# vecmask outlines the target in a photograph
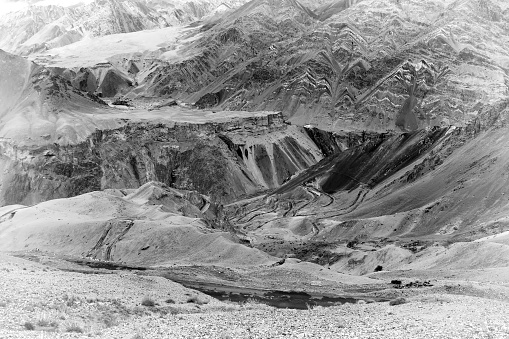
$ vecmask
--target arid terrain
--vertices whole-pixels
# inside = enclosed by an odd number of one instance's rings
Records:
[[[128,271],[112,271],[86,268],[39,253],[25,253],[21,256],[2,255],[0,265],[2,273],[0,308],[0,337],[5,338],[78,338],[82,337],[115,338],[351,338],[506,338],[509,334],[507,323],[509,292],[507,269],[493,270],[433,272],[394,272],[372,275],[375,285],[368,285],[374,290],[363,294],[357,292],[358,302],[329,307],[316,306],[303,310],[274,308],[252,300],[240,303],[218,301],[197,291],[156,275],[138,274]],[[395,289],[388,280],[395,277],[402,278],[404,284],[416,282],[424,277],[432,282],[433,287],[412,287]],[[325,279],[322,291],[336,292],[342,288],[359,288],[355,280],[343,279],[352,285],[346,285],[335,279],[333,284],[323,276],[314,279]],[[309,277],[292,275],[296,282],[291,288],[305,288]],[[281,281],[281,288],[288,287],[286,277],[278,272],[270,272],[275,281]],[[372,302],[379,297],[389,300],[404,300],[402,304],[392,305],[388,302]],[[249,273],[254,280],[265,279],[263,270]]]
[[[503,0],[225,0],[149,0],[23,1],[1,0],[0,8],[0,338],[9,338],[355,338],[509,338],[509,62],[509,3]]]

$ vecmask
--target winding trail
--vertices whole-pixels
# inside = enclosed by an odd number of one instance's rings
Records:
[[[360,190],[354,202],[347,207],[343,209],[339,210],[339,213],[334,213],[334,214],[317,217],[317,219],[322,219],[335,217],[347,214],[352,212],[356,209],[363,203],[366,197],[366,196],[369,192],[369,190],[365,189],[361,189],[363,190]],[[324,212],[324,214],[333,212],[334,211],[327,211],[329,212]]]
[[[107,222],[105,226],[106,227],[101,236],[93,248],[87,253],[87,257],[97,258],[97,256],[102,254],[100,259],[108,261],[112,260],[112,251],[114,246],[127,234],[134,224],[134,221],[130,219],[112,219]]]
[[[207,212],[210,207],[211,203],[210,205],[210,199],[205,198],[206,203],[205,204],[200,210],[200,211],[202,214]]]
[[[320,197],[321,196],[320,192],[305,186],[304,188],[308,191],[308,193],[312,194],[313,198],[306,203],[301,206],[297,209],[295,211],[293,214],[293,216],[303,216],[297,213],[302,210],[308,206],[309,205],[316,202]]]
[[[328,203],[320,207],[324,208],[327,207],[331,205],[335,202],[335,198],[331,195],[327,193],[323,192],[323,194],[329,198],[331,200]]]

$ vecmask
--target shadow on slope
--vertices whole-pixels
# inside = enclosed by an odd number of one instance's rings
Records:
[[[328,157],[296,176],[276,190],[272,194],[284,194],[305,183],[317,179],[322,190],[327,193],[331,194],[341,191],[352,190],[360,186],[372,188],[401,169],[414,162],[436,144],[444,135],[447,129],[435,128],[429,132],[422,130],[407,134],[393,135],[380,134],[377,138],[357,147],[342,152],[338,152]]]
[[[256,247],[276,256],[292,256],[330,267],[337,271],[358,274],[371,273],[378,265],[385,270],[411,269],[426,270],[451,269],[479,269],[485,267],[507,267],[509,218],[507,214],[509,191],[507,171],[509,165],[507,128],[491,128],[479,133],[478,129],[471,127],[463,129],[435,130],[428,135],[423,131],[411,135],[390,137],[382,141],[330,156],[311,168],[299,174],[268,197],[228,205],[232,218]],[[505,114],[497,111],[497,126],[505,123]],[[324,183],[333,183],[334,191],[328,193]],[[370,179],[373,185],[365,185]]]

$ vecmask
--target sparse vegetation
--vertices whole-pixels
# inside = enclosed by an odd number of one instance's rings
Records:
[[[37,322],[37,326],[44,327],[58,327],[58,323],[56,321],[50,320],[46,318],[40,318]]]
[[[23,323],[25,324],[23,325],[26,330],[35,330],[35,325],[33,323],[26,321],[28,322]]]
[[[239,310],[239,306],[236,302],[235,305],[224,305],[218,306],[213,309],[215,309],[219,311],[226,312],[232,312],[237,311]]]
[[[389,305],[394,306],[404,304],[408,301],[405,298],[401,297],[398,298],[396,298],[390,301],[389,300]]]
[[[256,299],[252,298],[250,298],[246,300],[247,301],[241,303],[242,308],[250,310],[253,310],[267,308],[271,308],[271,306],[269,306]]]
[[[145,296],[140,304],[147,307],[154,307],[155,305],[155,301],[151,298],[149,296]]]
[[[188,303],[194,303],[198,305],[201,305],[209,303],[209,299],[207,298],[196,295],[191,295],[187,300]]]
[[[70,296],[67,294],[65,294],[63,298],[64,302],[65,302],[66,306],[71,307],[77,306],[79,302],[79,298],[76,298],[78,297],[72,295]]]
[[[452,300],[449,296],[439,295],[426,295],[419,297],[419,299],[417,299],[421,302],[430,303],[450,303],[453,301]]]
[[[119,323],[118,318],[112,313],[104,313],[102,317],[102,321],[106,327],[107,328],[113,327],[118,325]]]
[[[69,333],[84,333],[84,331],[82,327],[79,324],[75,323],[71,323],[66,327],[65,331]]]

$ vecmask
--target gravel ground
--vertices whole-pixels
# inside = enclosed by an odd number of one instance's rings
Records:
[[[310,310],[281,310],[275,309],[181,315],[148,320],[141,325],[127,324],[109,330],[104,337],[125,338],[136,329],[145,334],[144,338],[428,338],[509,338],[509,309],[507,303],[473,297],[436,295],[423,298],[410,299],[408,303],[392,307],[387,303],[344,305],[339,307],[327,308],[320,307]]]
[[[410,289],[406,291],[406,303],[392,307],[388,302],[349,304],[329,308],[317,307],[307,310],[276,309],[256,303],[236,304],[219,302],[164,278],[140,276],[127,272],[104,274],[88,274],[60,271],[41,264],[0,254],[0,338],[125,338],[129,339],[164,338],[383,338],[509,338],[509,305],[506,301],[490,298],[443,293],[443,289],[421,289],[413,296]],[[155,301],[155,306],[142,306],[141,302],[146,295]],[[197,296],[198,303],[187,302],[192,295]],[[73,328],[84,333],[67,332]],[[34,326],[33,330],[27,328],[27,323]],[[173,303],[164,302],[171,298]]]

